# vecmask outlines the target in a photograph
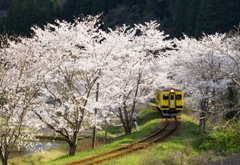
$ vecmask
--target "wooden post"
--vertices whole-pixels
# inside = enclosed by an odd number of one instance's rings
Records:
[[[92,149],[96,148],[95,147],[96,135],[96,120],[97,112],[97,108],[95,108],[95,123],[93,129],[92,145]],[[99,88],[99,83],[97,83],[96,99],[96,102],[98,102],[98,98]]]

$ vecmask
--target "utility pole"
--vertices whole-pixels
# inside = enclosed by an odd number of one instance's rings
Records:
[[[95,108],[95,123],[93,129],[92,145],[92,149],[96,148],[95,147],[96,135],[96,120],[97,112],[97,108]],[[98,102],[99,87],[99,83],[97,83],[96,99],[96,102]]]

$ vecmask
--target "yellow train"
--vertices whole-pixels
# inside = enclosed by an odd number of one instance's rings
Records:
[[[161,111],[163,116],[169,117],[174,116],[180,116],[183,110],[183,106],[184,102],[183,103],[184,98],[184,94],[182,90],[177,89],[173,88],[160,88],[155,90],[155,104],[152,104],[156,107]]]

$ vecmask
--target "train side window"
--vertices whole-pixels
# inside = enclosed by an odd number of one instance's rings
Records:
[[[182,100],[182,95],[176,95],[176,100]]]
[[[163,100],[168,100],[168,95],[163,95]]]

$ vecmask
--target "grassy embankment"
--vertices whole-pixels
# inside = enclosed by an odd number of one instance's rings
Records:
[[[216,160],[218,157],[214,150],[210,150],[214,145],[211,138],[207,141],[203,140],[198,132],[198,127],[196,123],[190,118],[182,114],[182,124],[183,128],[177,135],[172,137],[166,141],[162,143],[157,144],[153,146],[143,150],[135,152],[127,156],[114,160],[103,163],[104,164],[128,165],[129,164],[133,165],[176,164],[203,164],[207,162]],[[108,133],[111,138],[111,142],[105,145],[98,146],[95,150],[90,149],[91,147],[91,140],[79,141],[78,151],[75,156],[72,157],[66,156],[68,152],[68,146],[65,144],[59,147],[50,150],[43,153],[37,153],[27,156],[19,158],[11,159],[9,164],[29,165],[28,164],[36,165],[41,164],[50,165],[54,165],[65,164],[70,162],[88,157],[94,155],[105,152],[123,145],[133,142],[146,136],[153,131],[160,127],[160,119],[158,113],[144,108],[141,112],[142,117],[139,123],[141,131],[139,132],[133,129],[133,133],[129,135],[121,135],[117,137],[113,137],[117,134]],[[108,132],[119,132],[121,128],[117,127],[112,127]],[[97,137],[103,136],[104,132],[99,132]],[[208,147],[207,144],[212,146]],[[240,150],[235,150],[240,152]]]
[[[9,160],[9,164],[22,165],[32,164],[36,165],[41,164],[62,164],[83,158],[110,150],[120,146],[126,144],[133,142],[146,136],[153,131],[162,125],[159,124],[161,120],[159,117],[159,113],[148,109],[142,109],[141,112],[142,119],[139,122],[139,126],[141,130],[139,133],[136,129],[133,129],[133,133],[128,135],[124,135],[123,132],[122,127],[111,127],[107,130],[109,131],[108,136],[111,142],[109,142],[105,145],[98,145],[93,151],[91,148],[91,139],[80,140],[78,146],[77,152],[75,156],[71,157],[67,156],[68,152],[68,145],[64,143],[64,144],[59,147],[50,150],[29,155],[23,157],[15,158]],[[100,138],[104,136],[104,131],[98,133],[97,137]]]

